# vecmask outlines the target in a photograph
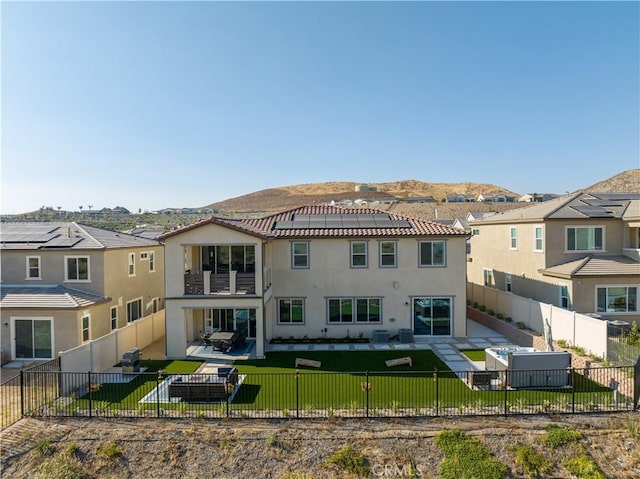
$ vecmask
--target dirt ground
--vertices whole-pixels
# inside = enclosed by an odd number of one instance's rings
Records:
[[[438,477],[438,469],[444,457],[433,441],[442,429],[460,429],[477,438],[493,453],[494,457],[508,466],[508,477],[519,478],[528,477],[517,464],[513,446],[517,443],[531,444],[555,463],[554,471],[543,477],[556,478],[574,478],[560,463],[576,453],[576,448],[563,447],[552,451],[540,442],[547,424],[570,425],[584,434],[580,442],[609,478],[628,479],[640,477],[640,442],[638,431],[629,427],[630,423],[639,425],[639,414],[614,415],[509,417],[505,418],[491,417],[383,420],[330,419],[326,420],[192,420],[58,419],[52,420],[24,419],[2,432],[2,468],[0,472],[3,478],[71,478],[69,471],[52,468],[44,470],[44,463],[65,454],[74,460],[84,478],[198,478],[276,478],[280,479],[309,478],[343,478],[352,476],[327,463],[327,458],[347,444],[364,454],[370,470],[369,477]],[[111,458],[99,451],[110,445],[116,452]],[[49,451],[43,452],[43,443],[51,441]]]

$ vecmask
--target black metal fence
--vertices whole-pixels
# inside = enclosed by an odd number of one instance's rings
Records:
[[[640,356],[640,335],[636,329],[629,329],[629,327],[622,327],[609,324],[608,328],[607,349],[607,358],[611,363],[616,365],[631,364],[635,363]]]
[[[632,366],[580,369],[507,371],[349,372],[242,373],[221,377],[216,374],[110,373],[67,373],[52,371],[23,370],[14,385],[18,400],[14,417],[84,417],[241,418],[416,417],[612,412],[636,410],[639,389],[640,366]]]

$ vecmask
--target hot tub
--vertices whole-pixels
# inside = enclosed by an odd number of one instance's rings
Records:
[[[508,386],[513,388],[534,387],[563,387],[569,385],[570,376],[569,371],[571,364],[571,354],[567,352],[539,351],[535,348],[519,347],[511,348],[485,348],[485,370],[505,371],[505,381]]]
[[[538,352],[537,348],[527,347],[504,347],[500,348],[485,348],[485,369],[490,370],[495,370],[499,371],[508,369],[509,363],[509,354],[514,353],[527,353]]]

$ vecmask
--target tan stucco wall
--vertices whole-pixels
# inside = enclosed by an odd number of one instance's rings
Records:
[[[447,239],[447,267],[418,268],[418,238],[397,239],[397,268],[379,268],[379,239],[368,239],[368,268],[350,268],[349,239],[314,239],[309,242],[310,265],[308,269],[291,269],[291,242],[287,240],[273,241],[273,298],[266,311],[267,339],[277,336],[320,336],[323,328],[328,328],[327,336],[337,337],[349,334],[353,336],[361,332],[370,337],[374,329],[388,329],[393,335],[401,328],[413,328],[411,304],[414,296],[453,296],[453,335],[466,336],[465,308],[466,294],[465,284],[466,272],[465,238]],[[327,297],[382,297],[382,322],[364,325],[355,323],[341,324],[329,324],[327,314]],[[278,325],[277,320],[277,298],[305,297],[305,325]]]

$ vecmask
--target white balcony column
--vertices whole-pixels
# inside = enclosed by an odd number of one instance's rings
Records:
[[[229,272],[229,290],[230,294],[236,294],[237,290],[237,281],[236,283],[237,275],[237,271],[233,270],[232,270],[230,271]]]
[[[203,271],[203,286],[204,294],[210,294],[211,292],[211,271]]]

